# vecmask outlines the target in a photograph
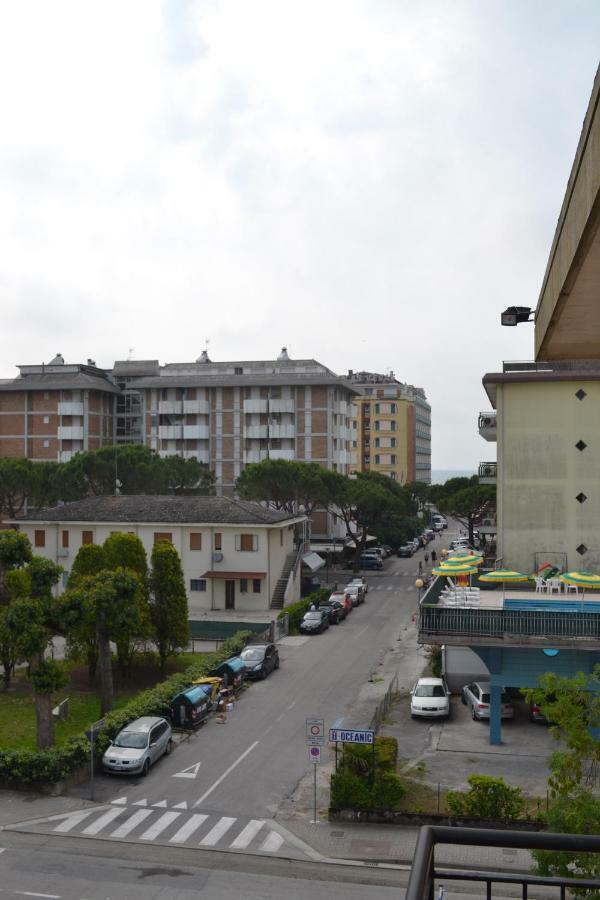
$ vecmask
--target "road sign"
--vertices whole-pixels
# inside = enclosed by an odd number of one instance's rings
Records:
[[[308,751],[309,749],[309,758],[312,763],[316,765],[321,762],[321,746],[309,746]]]
[[[338,742],[365,744],[372,745],[374,742],[375,731],[371,730],[332,729],[329,729],[329,742]]]
[[[310,745],[314,745],[323,746],[325,742],[325,738],[324,719],[308,718],[310,719],[306,719],[306,742]]]

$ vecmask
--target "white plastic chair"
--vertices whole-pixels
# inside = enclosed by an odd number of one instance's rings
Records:
[[[535,576],[535,585],[536,585],[535,589],[536,593],[546,592],[546,584],[544,580],[541,576]]]
[[[577,585],[573,584],[570,584],[565,582],[565,593],[573,593],[578,594],[578,589]]]
[[[548,592],[551,594],[555,592],[560,594],[561,590],[561,581],[557,578],[548,579],[546,583]]]

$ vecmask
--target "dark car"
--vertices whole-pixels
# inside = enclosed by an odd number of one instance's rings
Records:
[[[245,665],[248,678],[258,678],[265,679],[269,673],[278,668],[280,663],[277,647],[271,643],[258,643],[247,645],[241,653],[240,657]]]
[[[406,544],[399,547],[397,551],[397,557],[412,557],[413,553],[413,549],[411,545]]]
[[[359,560],[360,568],[365,569],[382,569],[383,565],[382,560],[375,556],[361,556]]]
[[[330,624],[338,624],[346,618],[347,612],[343,604],[338,601],[332,601],[319,604],[319,609],[327,612]]]
[[[300,633],[309,634],[320,633],[329,627],[329,617],[326,611],[322,609],[309,610],[305,615],[299,627]]]

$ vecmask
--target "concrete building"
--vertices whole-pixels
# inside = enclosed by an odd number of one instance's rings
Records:
[[[359,472],[372,471],[384,474],[403,484],[416,480],[431,484],[431,408],[427,401],[424,390],[398,381],[392,373],[385,375],[368,372],[355,372],[351,370],[348,374],[348,381],[362,393],[353,399],[352,433],[352,471]]]
[[[308,543],[295,541],[296,534],[304,531],[306,518],[264,508],[260,504],[238,501],[225,497],[136,496],[92,497],[32,513],[11,522],[30,538],[35,554],[51,559],[65,568],[63,587],[79,548],[83,545],[103,542],[111,533],[124,532],[136,534],[143,544],[149,560],[155,541],[170,540],[177,550],[181,560],[189,603],[197,609],[208,610],[264,611],[279,608],[300,598],[301,559],[308,554]]]

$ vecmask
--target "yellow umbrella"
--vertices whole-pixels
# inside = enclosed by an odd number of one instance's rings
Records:
[[[463,554],[450,557],[444,560],[443,565],[448,565],[465,564],[479,566],[483,561],[483,557],[480,555],[471,555]]]
[[[581,599],[584,600],[585,592],[586,589],[600,589],[600,576],[598,575],[586,572],[570,572],[559,575],[559,580],[565,583],[575,585],[582,588],[582,594]]]
[[[477,579],[481,582],[488,582],[492,583],[497,582],[501,582],[503,586],[503,600],[505,596],[505,583],[511,583],[526,582],[530,580],[530,576],[518,572],[513,570],[499,569],[480,574]]]

